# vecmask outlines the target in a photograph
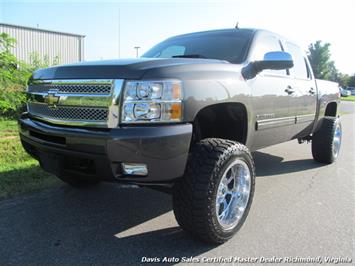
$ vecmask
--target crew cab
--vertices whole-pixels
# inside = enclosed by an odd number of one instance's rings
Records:
[[[336,160],[340,150],[342,130],[338,115],[339,97],[338,84],[315,79],[307,57],[295,43],[277,34],[265,30],[253,29],[224,29],[182,35],[170,38],[149,49],[140,59],[126,59],[79,63],[52,67],[35,71],[29,81],[27,110],[19,120],[21,141],[26,151],[40,162],[41,167],[74,187],[93,185],[101,181],[121,182],[161,189],[172,193],[174,214],[181,227],[202,240],[214,243],[223,243],[232,237],[240,228],[244,222],[251,206],[255,184],[255,166],[251,152],[264,147],[296,139],[300,142],[311,141],[314,160],[328,164]]]

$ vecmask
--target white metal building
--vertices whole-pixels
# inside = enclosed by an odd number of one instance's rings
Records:
[[[30,27],[0,23],[0,33],[5,32],[17,40],[16,47],[12,49],[12,53],[19,59],[29,63],[31,53],[38,52],[41,57],[48,56],[51,63],[57,55],[59,58],[59,63],[64,64],[76,62],[84,60],[84,35],[75,34]]]

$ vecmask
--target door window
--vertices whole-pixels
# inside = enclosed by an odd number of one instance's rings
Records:
[[[286,44],[286,48],[287,50],[292,56],[294,64],[293,68],[291,68],[291,70],[294,76],[294,78],[299,79],[309,79],[310,77],[310,72],[307,68],[307,65],[301,49],[296,45],[292,43],[288,42]]]
[[[255,49],[254,47],[253,56],[253,60],[257,61],[262,60],[264,59],[264,55],[269,52],[278,51],[282,51],[282,49],[281,45],[279,41],[276,37],[272,36],[268,35],[270,36],[261,36],[257,41]],[[287,74],[286,70],[263,70],[262,72],[263,74],[267,74],[286,75]]]

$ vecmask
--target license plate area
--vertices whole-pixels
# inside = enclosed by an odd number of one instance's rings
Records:
[[[65,170],[67,170],[73,172],[83,173],[89,175],[95,175],[96,173],[95,162],[92,160],[87,158],[71,157],[69,158],[65,158],[64,161],[63,165]]]

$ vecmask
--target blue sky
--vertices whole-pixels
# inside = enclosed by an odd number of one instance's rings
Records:
[[[135,57],[134,46],[141,46],[140,55],[155,44],[173,35],[204,30],[233,27],[238,20],[241,27],[252,27],[268,29],[289,37],[299,43],[303,49],[307,49],[308,44],[317,40],[323,40],[332,44],[331,49],[333,59],[340,71],[351,74],[355,73],[354,32],[353,12],[355,8],[355,1],[351,0],[326,1],[314,0],[270,0],[266,1],[258,0],[182,1],[75,1],[66,1],[0,0],[0,22],[31,26],[54,30],[77,33],[86,35],[85,42],[85,60]],[[118,36],[120,31],[120,43]]]

